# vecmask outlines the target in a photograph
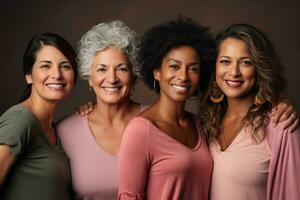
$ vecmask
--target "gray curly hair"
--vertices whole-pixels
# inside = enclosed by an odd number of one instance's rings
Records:
[[[83,35],[81,39],[78,43],[77,49],[78,53],[78,58],[79,73],[80,77],[87,80],[90,76],[91,67],[93,58],[97,52],[102,51],[108,48],[113,47],[119,48],[123,50],[127,55],[133,71],[134,75],[138,76],[138,63],[136,59],[137,54],[138,50],[138,39],[137,34],[124,23],[118,20],[117,20],[106,23],[101,23],[92,27],[87,33]]]

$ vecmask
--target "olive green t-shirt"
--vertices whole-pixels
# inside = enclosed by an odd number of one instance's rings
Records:
[[[69,169],[69,165],[67,160],[59,146],[50,143],[38,119],[26,108],[19,104],[12,107],[5,112],[0,118],[0,145],[4,144],[10,146],[12,152],[15,157],[15,161],[13,165],[0,188],[0,200],[64,200],[71,199],[71,177]]]

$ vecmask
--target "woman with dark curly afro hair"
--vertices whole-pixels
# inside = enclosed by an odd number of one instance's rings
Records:
[[[198,117],[184,110],[185,104],[188,98],[198,94],[201,85],[201,89],[209,76],[209,70],[213,62],[213,55],[215,44],[208,29],[198,25],[191,20],[181,19],[156,26],[146,31],[142,38],[139,59],[141,66],[140,70],[141,76],[147,86],[158,93],[158,97],[154,103],[137,117],[130,122],[124,132],[120,150],[119,173],[119,199],[173,199],[187,199],[191,200],[208,199],[210,176],[212,172],[212,161]]]

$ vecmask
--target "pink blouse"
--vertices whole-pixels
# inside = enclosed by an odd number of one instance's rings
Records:
[[[232,143],[225,151],[221,151],[219,145],[215,141],[211,142],[210,147],[211,152],[214,162],[214,166],[212,178],[211,195],[211,200],[224,200],[222,199],[239,200],[296,200],[300,199],[300,131],[299,127],[293,134],[283,129],[282,123],[273,128],[272,123],[269,123],[265,130],[266,131],[264,140],[260,143],[254,143],[249,133],[244,130],[242,130]]]
[[[197,144],[194,148],[190,148],[180,143],[163,132],[148,120],[142,117],[136,117],[131,121],[125,130],[123,137],[120,151],[119,166],[119,190],[118,199],[137,199],[160,200],[204,200],[208,199],[208,194],[212,169],[212,159],[207,146],[206,140],[201,130],[199,119],[195,115],[195,120],[199,135]]]

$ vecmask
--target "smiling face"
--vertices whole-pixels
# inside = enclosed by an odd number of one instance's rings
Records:
[[[246,45],[244,41],[238,39],[232,38],[227,38],[220,44],[219,51],[216,63],[216,81],[219,87],[228,99],[233,98],[243,98],[253,96],[252,92],[254,89],[256,81],[256,70],[253,61],[252,61]]]
[[[129,99],[129,94],[134,80],[132,71],[129,63],[128,58],[125,52],[118,48],[111,47],[105,50],[99,52],[95,55],[93,59],[89,81],[90,86],[92,87],[96,95],[97,100],[103,103],[112,104],[118,104],[124,101]]]
[[[69,61],[58,49],[54,47],[49,45],[44,45],[37,53],[35,62],[33,66],[31,74],[26,75],[26,80],[28,84],[31,84],[31,95],[34,95],[34,98],[40,98],[45,100],[54,101],[60,100],[66,97],[71,91],[73,87],[74,83],[74,72],[71,65]]]
[[[192,96],[197,90],[200,78],[200,59],[195,49],[189,46],[180,46],[170,50],[164,58],[163,57],[161,68],[154,70],[154,75],[155,79],[159,81],[160,89],[160,95],[168,98],[174,101],[181,102],[186,101],[188,97]]]

